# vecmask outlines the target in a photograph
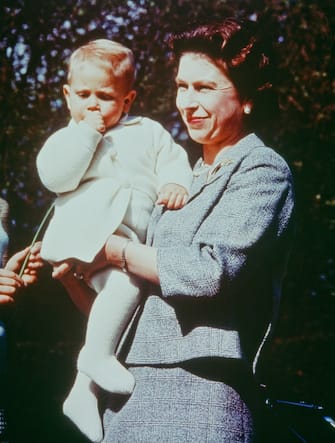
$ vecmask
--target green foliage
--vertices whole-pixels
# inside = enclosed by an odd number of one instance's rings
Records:
[[[266,0],[251,1],[243,0],[127,0],[69,0],[60,2],[56,0],[2,0],[0,8],[0,100],[0,154],[1,164],[0,183],[1,195],[10,202],[15,240],[14,248],[30,243],[33,234],[52,198],[40,185],[35,168],[36,155],[46,137],[68,121],[68,114],[61,91],[66,78],[66,60],[74,48],[91,39],[105,37],[120,41],[133,49],[138,65],[137,89],[139,93],[132,112],[148,115],[161,121],[189,149],[192,156],[196,149],[187,141],[174,105],[173,67],[170,61],[167,41],[169,33],[183,28],[186,23],[235,14],[248,16],[259,21],[268,32],[277,50],[279,67],[278,86],[281,112],[274,130],[264,127],[261,134],[283,154],[292,168],[296,180],[298,225],[296,242],[288,273],[284,309],[291,313],[288,317],[284,315],[279,330],[282,335],[313,334],[324,318],[329,325],[329,312],[334,312],[335,291],[334,276],[334,231],[335,227],[334,162],[334,123],[335,91],[333,46],[334,40],[335,4],[333,0],[290,1]],[[311,321],[315,297],[321,299],[326,314],[316,323]],[[327,327],[327,334],[334,336],[334,331]]]

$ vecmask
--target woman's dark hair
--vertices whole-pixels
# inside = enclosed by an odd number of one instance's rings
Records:
[[[268,112],[276,109],[276,103],[274,90],[275,82],[275,71],[274,54],[271,39],[262,37],[256,22],[234,18],[227,18],[222,21],[209,24],[198,25],[183,32],[171,36],[169,41],[175,61],[179,59],[183,53],[190,52],[196,52],[205,54],[217,62],[222,63],[227,74],[243,100],[251,100],[253,104],[253,110],[250,116],[250,122],[254,127],[257,119],[268,116]]]

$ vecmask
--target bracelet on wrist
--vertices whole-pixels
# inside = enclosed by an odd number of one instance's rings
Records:
[[[130,242],[130,239],[127,239],[124,244],[121,251],[121,262],[120,267],[123,272],[127,273],[128,271],[127,260],[126,255],[126,251],[128,246]]]

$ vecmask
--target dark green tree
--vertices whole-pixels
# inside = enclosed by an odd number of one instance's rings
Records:
[[[47,136],[68,122],[68,112],[61,94],[62,86],[66,81],[66,61],[72,50],[88,40],[103,37],[117,40],[132,48],[136,56],[138,70],[137,85],[138,95],[132,111],[160,120],[189,151],[193,161],[200,151],[188,140],[175,109],[174,98],[173,65],[170,60],[167,42],[170,33],[182,29],[188,23],[233,15],[246,16],[258,21],[267,31],[276,51],[279,65],[278,84],[280,111],[274,126],[261,128],[261,135],[287,159],[295,178],[297,198],[297,232],[286,280],[282,312],[275,342],[265,362],[266,379],[276,392],[334,406],[334,358],[328,359],[329,349],[334,347],[335,282],[334,273],[335,248],[334,127],[335,94],[334,57],[335,4],[333,0],[192,0],[63,0],[1,0],[0,12],[0,194],[10,202],[12,226],[12,248],[16,249],[29,243],[53,196],[43,189],[36,174],[35,161],[37,153]],[[37,330],[46,328],[50,318],[44,313],[54,310],[58,319],[63,315],[62,308],[70,309],[63,299],[33,294],[33,305],[24,305],[29,319],[35,310],[38,320],[34,326],[20,317],[20,338],[26,334],[34,342],[42,341]],[[57,343],[57,334],[68,340],[67,332],[57,330],[47,335],[49,342]],[[38,288],[40,292],[52,294],[50,278]],[[69,322],[76,314],[69,313]]]

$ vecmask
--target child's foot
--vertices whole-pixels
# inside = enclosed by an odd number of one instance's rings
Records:
[[[83,350],[79,353],[78,364],[78,370],[86,374],[98,385],[102,388],[112,393],[127,395],[131,394],[135,385],[135,381],[134,377],[117,359],[114,355],[112,355],[98,361],[94,360],[93,356],[91,356]]]
[[[70,392],[63,405],[63,412],[79,429],[87,438],[96,443],[101,442],[103,438],[103,432],[101,420],[98,408],[98,404],[96,390],[98,389],[87,375],[78,372],[75,382]]]

